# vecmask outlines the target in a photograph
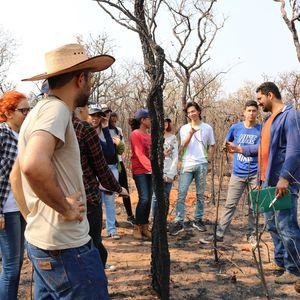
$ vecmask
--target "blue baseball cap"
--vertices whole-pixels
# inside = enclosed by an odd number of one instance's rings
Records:
[[[133,118],[137,119],[146,118],[150,117],[148,109],[141,109],[139,110],[135,113],[135,117]]]

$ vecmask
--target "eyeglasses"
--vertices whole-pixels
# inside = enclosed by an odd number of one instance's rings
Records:
[[[25,108],[18,108],[14,109],[14,111],[18,111],[22,113],[23,115],[27,115],[31,109],[32,108],[27,108],[29,107]]]

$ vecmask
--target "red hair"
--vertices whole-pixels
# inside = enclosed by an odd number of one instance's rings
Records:
[[[5,93],[0,98],[0,122],[6,122],[7,120],[7,118],[5,114],[10,110],[12,110],[16,109],[18,105],[22,100],[28,98],[25,96],[26,95],[16,91],[9,91]]]

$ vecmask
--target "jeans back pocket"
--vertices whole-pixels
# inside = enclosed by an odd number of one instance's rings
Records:
[[[71,288],[71,284],[67,275],[63,261],[61,256],[52,257],[49,253],[50,252],[28,245],[28,255],[30,259],[33,264],[35,271],[42,279],[48,289],[53,291],[57,293],[60,293],[67,290]]]

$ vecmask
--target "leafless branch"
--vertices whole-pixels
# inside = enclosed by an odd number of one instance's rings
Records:
[[[291,9],[291,16],[289,19],[288,14],[286,8],[286,0],[279,0],[278,2],[282,3],[281,4],[281,9],[280,7],[282,17],[292,35],[294,46],[295,46],[298,60],[300,63],[300,44],[297,30],[295,22],[300,21],[299,15],[300,13],[300,9],[299,5],[298,0],[289,0],[289,4]]]

